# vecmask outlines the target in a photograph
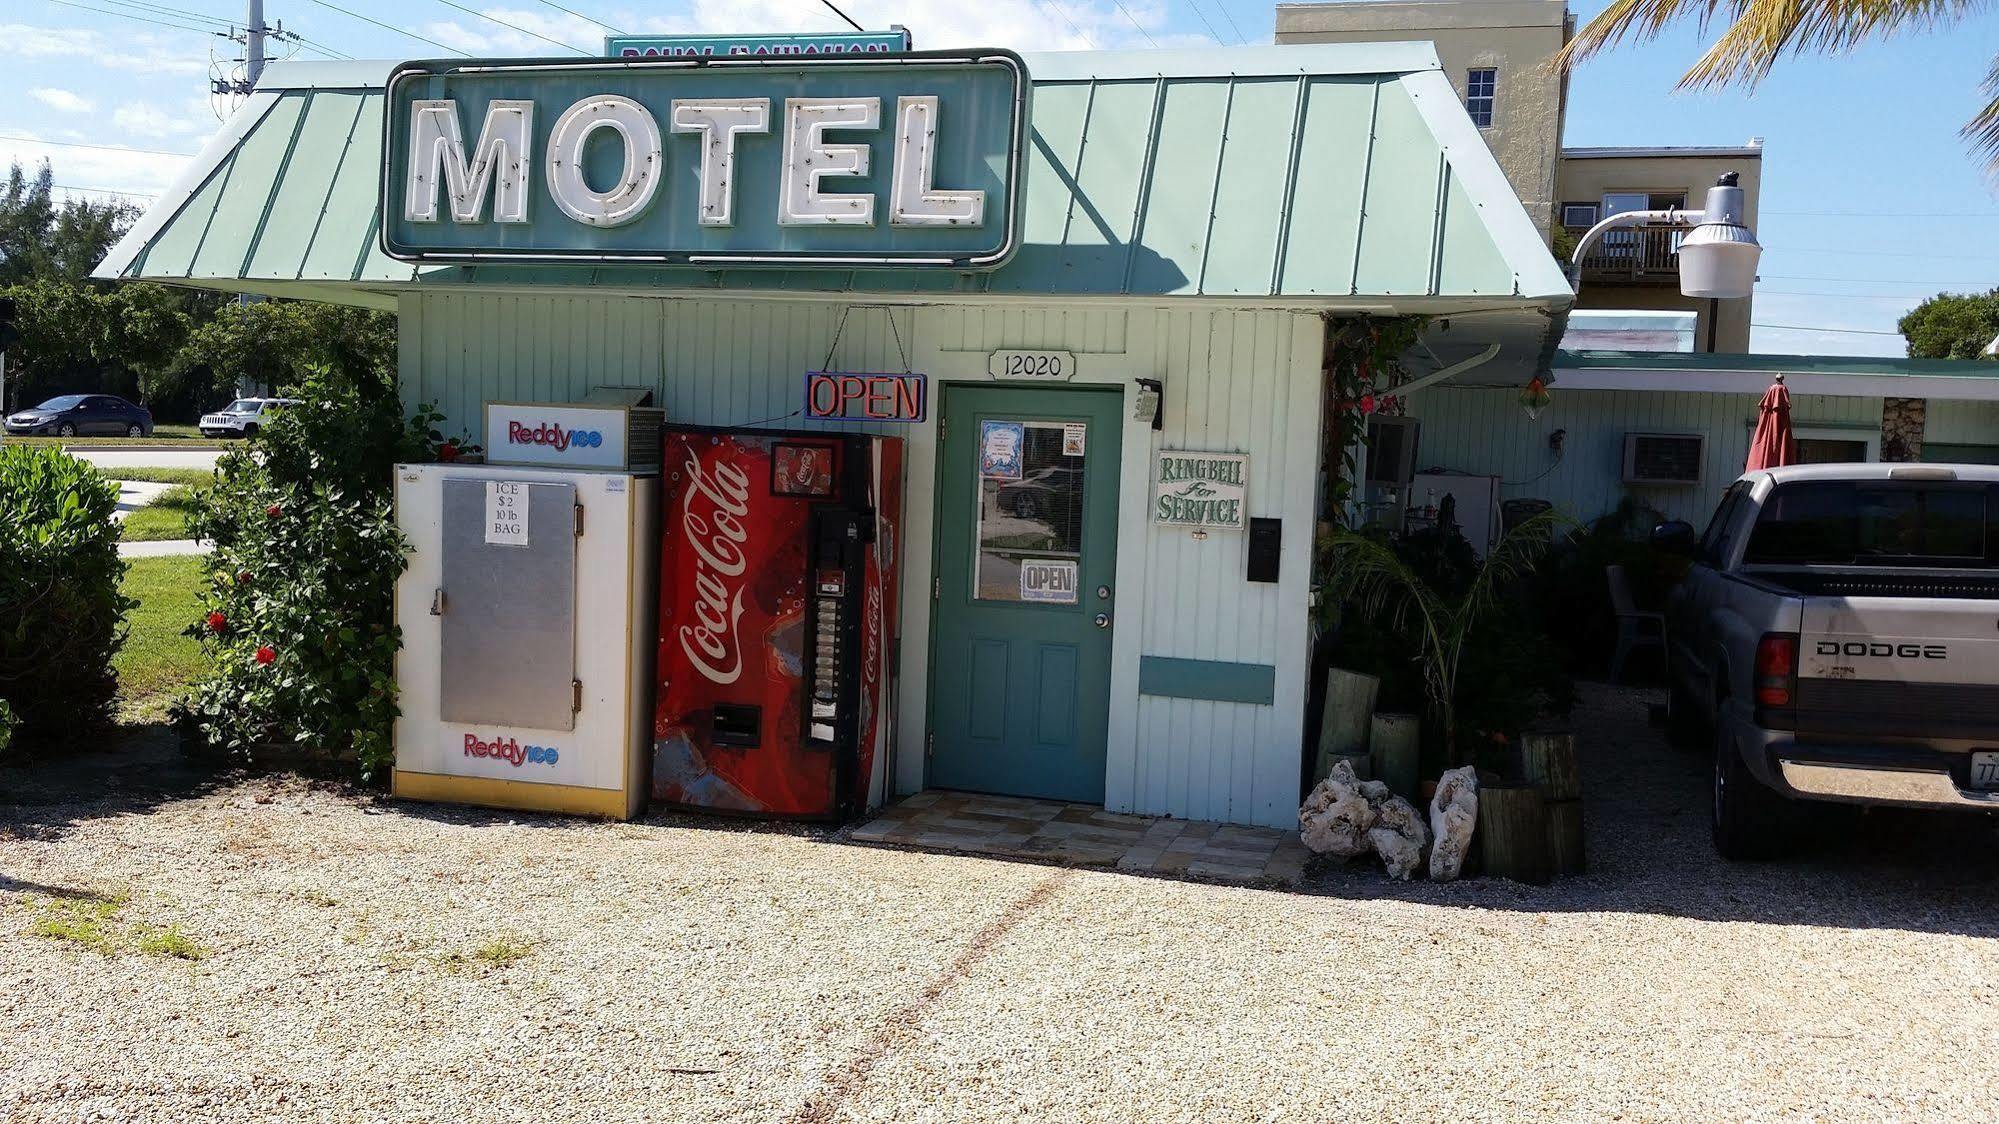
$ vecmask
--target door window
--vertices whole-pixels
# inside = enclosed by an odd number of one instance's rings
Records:
[[[1037,420],[981,419],[973,598],[984,601],[1076,604],[1079,600],[1087,423]]]

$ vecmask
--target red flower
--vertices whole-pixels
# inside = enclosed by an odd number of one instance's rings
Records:
[[[1376,405],[1376,399],[1372,393],[1362,395],[1359,401],[1359,405],[1362,412],[1371,414],[1375,411]]]
[[[282,513],[282,509],[280,505],[276,504],[272,504],[267,509],[267,516],[274,518],[279,517]]]
[[[243,570],[238,573],[237,580],[240,584],[248,584],[252,579],[251,573],[247,570]]]
[[[268,665],[276,659],[276,652],[272,647],[265,645],[259,647],[256,651],[254,657],[257,663],[261,665]]]
[[[454,441],[447,441],[438,448],[437,453],[439,460],[445,462],[451,462],[456,460],[459,454],[459,450]]]
[[[221,611],[213,611],[206,617],[206,625],[212,633],[222,633],[227,627],[227,618]]]

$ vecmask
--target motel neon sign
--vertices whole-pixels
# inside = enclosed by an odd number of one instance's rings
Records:
[[[910,53],[890,61],[877,57],[651,59],[565,63],[409,63],[389,78],[381,237],[385,253],[410,261],[632,261],[700,265],[900,265],[984,269],[1001,264],[1014,248],[1026,80],[1019,58],[1003,51]]]

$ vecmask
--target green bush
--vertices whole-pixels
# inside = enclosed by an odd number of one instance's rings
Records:
[[[0,696],[18,720],[22,735],[49,740],[67,740],[107,722],[118,684],[110,662],[126,635],[120,622],[133,603],[119,590],[124,566],[117,553],[116,487],[87,465],[50,447],[0,447]]]
[[[287,742],[357,763],[363,780],[379,779],[392,759],[392,724],[397,714],[392,662],[400,640],[391,614],[395,583],[406,564],[406,544],[393,513],[392,466],[434,460],[442,439],[433,426],[440,416],[426,406],[407,419],[394,395],[366,394],[348,381],[319,370],[291,395],[304,401],[279,413],[251,442],[222,456],[208,504],[190,515],[190,532],[217,544],[199,618],[188,627],[213,655],[212,669],[192,690],[177,717],[216,747],[248,755],[259,746]]]
[[[1652,548],[1649,534],[1666,516],[1641,502],[1626,496],[1615,509],[1570,534],[1543,560],[1536,574],[1534,595],[1547,633],[1562,650],[1569,666],[1586,674],[1600,674],[1606,669],[1616,636],[1616,618],[1610,599],[1606,569],[1613,564],[1623,567],[1638,608],[1662,609],[1667,595],[1684,570],[1684,560]]]

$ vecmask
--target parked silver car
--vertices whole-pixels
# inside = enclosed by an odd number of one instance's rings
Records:
[[[205,437],[249,437],[255,434],[277,409],[297,404],[300,400],[285,398],[239,398],[220,411],[203,415],[199,421],[199,429]]]

